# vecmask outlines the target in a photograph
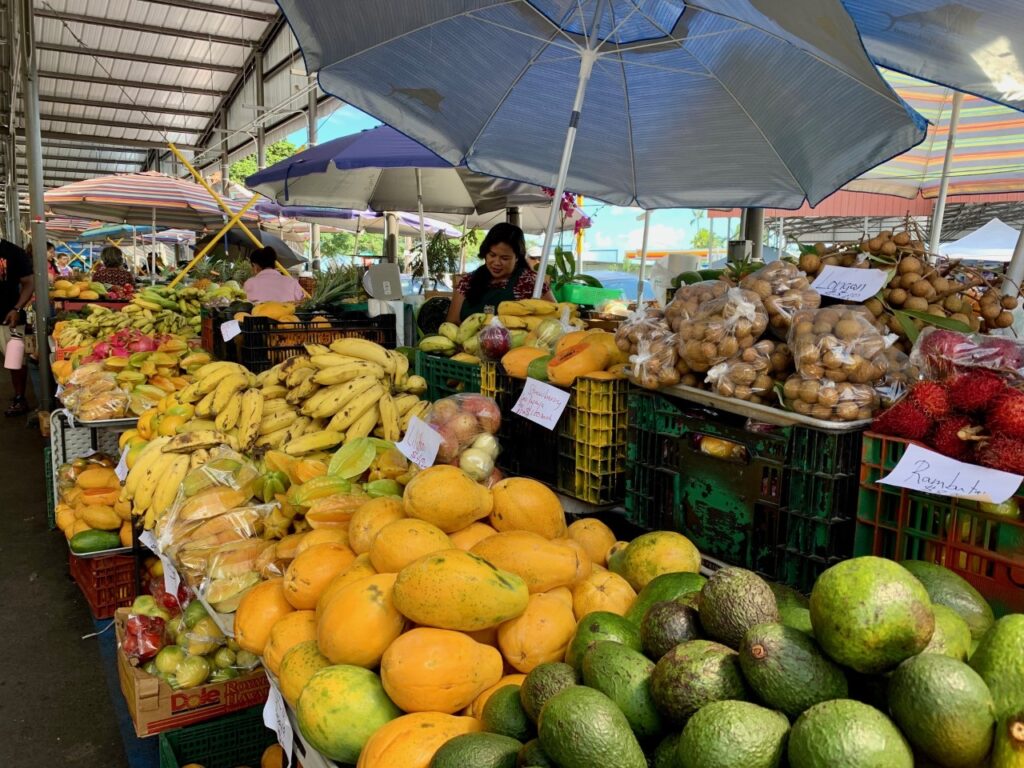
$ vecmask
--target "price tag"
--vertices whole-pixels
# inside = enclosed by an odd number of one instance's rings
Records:
[[[571,393],[535,379],[527,378],[523,391],[511,412],[537,423],[550,430],[554,430],[570,398]]]
[[[220,331],[223,339],[226,343],[241,334],[241,329],[239,321],[235,320],[231,320],[225,322],[220,325]]]
[[[876,269],[859,269],[826,265],[811,285],[821,295],[852,302],[862,302],[876,295],[889,279],[888,272]]]
[[[129,469],[127,465],[127,457],[131,447],[126,445],[122,452],[118,463],[114,470],[117,477],[122,484],[123,484],[129,472]]]
[[[180,582],[180,576],[170,558],[162,553],[151,531],[145,531],[139,537],[139,541],[159,558],[163,566],[164,588],[167,593],[176,596]]]
[[[430,427],[427,423],[414,416],[410,421],[406,434],[396,447],[407,459],[422,469],[432,467],[442,442],[441,435]]]
[[[1004,502],[1016,493],[1024,478],[1014,474],[962,462],[947,457],[912,443],[889,475],[880,479],[880,483],[938,495],[999,503]]]
[[[281,746],[285,754],[285,765],[290,765],[294,741],[294,734],[285,703],[276,682],[268,674],[269,686],[268,698],[263,711],[263,722],[267,728],[274,731],[278,737],[278,742]]]

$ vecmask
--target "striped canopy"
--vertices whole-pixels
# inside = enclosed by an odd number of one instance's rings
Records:
[[[207,229],[219,229],[225,221],[225,214],[211,195],[201,185],[155,172],[143,172],[134,174],[118,174],[80,181],[49,190],[45,194],[45,202],[55,213],[72,216],[86,216],[105,221],[142,225],[151,224],[155,210],[158,227],[198,230]],[[230,210],[237,211],[245,204],[227,199]],[[254,213],[246,212],[245,221],[256,221],[259,217]]]
[[[53,236],[67,236],[76,235],[89,229],[96,226],[97,222],[93,219],[77,218],[65,216],[51,216],[45,221],[47,233]]]
[[[973,95],[964,95],[950,176],[949,194],[979,194],[1024,191],[1024,114]],[[878,193],[913,198],[920,194],[933,199],[938,193],[944,160],[954,93],[951,89],[891,71],[883,71],[884,77],[910,106],[929,121],[928,135],[925,141],[912,149],[870,170],[844,186],[845,190]]]

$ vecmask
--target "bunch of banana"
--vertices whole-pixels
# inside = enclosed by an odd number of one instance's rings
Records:
[[[545,320],[551,318],[560,318],[568,311],[569,323],[578,318],[578,305],[566,302],[557,304],[539,299],[525,299],[521,300],[501,302],[498,306],[497,313],[499,320],[510,330],[521,330],[534,331]]]

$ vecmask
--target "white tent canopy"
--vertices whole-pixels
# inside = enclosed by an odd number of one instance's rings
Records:
[[[975,231],[958,240],[940,245],[938,250],[940,254],[952,259],[999,262],[1010,262],[1020,233],[1018,230],[1006,224],[997,218],[993,218]]]

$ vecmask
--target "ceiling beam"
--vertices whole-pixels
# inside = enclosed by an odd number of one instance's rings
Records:
[[[44,160],[44,174],[48,170],[56,170],[52,164],[60,162],[72,164],[72,167],[60,168],[61,171],[79,172],[85,170],[95,170],[100,173],[111,173],[118,172],[116,168],[125,166],[138,167],[141,163],[122,161],[112,161],[92,160],[84,158],[77,158],[70,160]],[[16,162],[16,169],[27,168],[27,161],[23,158],[18,158]],[[77,166],[83,163],[89,167],[85,169]]]
[[[92,57],[96,57],[130,61],[134,63],[142,63],[159,65],[168,67],[219,72],[230,74],[236,74],[240,71],[240,67],[202,62],[198,61],[148,55],[123,51],[100,49],[87,49],[77,46],[40,41],[36,45],[37,50]],[[121,85],[131,85],[131,81],[123,81]]]
[[[169,36],[208,42],[212,44],[248,47],[256,42],[256,39],[249,39],[238,36],[210,34],[205,32],[138,23],[122,19],[97,17],[82,14],[66,13],[37,7],[34,11],[34,17],[101,27],[123,29],[163,36]]]
[[[190,110],[167,106],[160,106],[144,104],[134,104],[130,102],[112,102],[89,99],[57,96],[57,95],[40,94],[38,98],[40,102],[92,107],[111,110],[120,110],[177,115],[207,119],[213,116],[209,112],[198,110]]]
[[[84,162],[100,165],[122,166],[123,165],[140,165],[145,162],[144,158],[133,158],[117,159],[71,155],[64,156],[44,153],[43,156],[44,166],[47,161],[54,162],[71,162],[73,163]],[[26,159],[19,155],[17,159],[20,164]]]
[[[44,121],[96,125],[108,127],[153,131],[157,132],[198,135],[202,132],[201,129],[181,128],[165,124],[154,124],[146,122],[138,122],[111,120],[100,118],[56,115],[50,114],[41,114],[40,119]]]
[[[221,98],[222,92],[218,90],[189,86],[180,86],[168,84],[134,80],[130,81],[114,80],[102,76],[84,75],[43,70],[38,73],[41,78],[132,88],[159,91],[163,91]]]
[[[125,139],[103,136],[93,136],[86,134],[71,133],[45,130],[41,132],[43,139],[52,139],[56,141],[78,143],[91,143],[107,145],[111,142],[120,145],[119,151],[124,151],[125,148],[148,149],[164,149],[168,146],[164,140]],[[201,147],[193,144],[180,144],[176,142],[175,145],[179,150],[196,152],[201,151]]]
[[[81,141],[76,139],[68,143],[53,141],[48,142],[44,148],[44,158],[46,149],[68,149],[77,151],[100,152],[123,154],[129,154],[136,156],[143,153],[143,149],[127,148],[123,146],[96,146],[92,143],[87,142],[84,146]],[[19,135],[15,138],[17,139],[16,150],[19,153],[24,154],[24,148],[22,144],[24,140],[23,136]],[[107,137],[106,141],[117,141]]]
[[[263,12],[217,5],[196,0],[147,0],[147,2],[214,14],[232,16],[266,22],[272,21],[278,14],[271,12]]]

